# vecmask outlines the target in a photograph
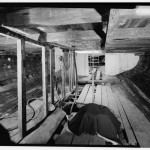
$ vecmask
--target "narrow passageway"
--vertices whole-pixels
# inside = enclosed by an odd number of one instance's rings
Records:
[[[141,6],[137,4],[125,4],[121,5],[101,4],[90,3],[88,8],[83,4],[55,4],[47,3],[45,8],[40,3],[40,7],[35,3],[33,7],[29,4],[16,7],[1,4],[0,11],[0,124],[8,133],[7,138],[17,144],[31,145],[34,144],[53,146],[57,145],[78,146],[82,145],[87,146],[114,146],[117,142],[117,146],[130,147],[150,147],[150,48],[150,37],[149,6]],[[101,135],[99,130],[98,135],[92,131],[79,135],[71,131],[70,124],[79,116],[80,120],[83,116],[85,122],[80,121],[84,127],[91,128],[93,124],[88,117],[94,116],[95,112],[92,106],[99,109],[106,108],[113,114],[111,118],[115,117],[119,125],[115,124],[119,131],[109,139]],[[95,121],[97,126],[102,130],[101,123],[107,122],[106,115],[101,121]],[[86,107],[90,108],[88,114],[82,116],[79,112]],[[86,122],[89,122],[90,126],[86,126]],[[99,114],[95,116],[99,118]]]

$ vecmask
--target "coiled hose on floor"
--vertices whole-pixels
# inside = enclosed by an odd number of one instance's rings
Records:
[[[34,115],[36,114],[34,108],[29,104],[32,102],[38,99],[39,98],[32,98],[28,100],[27,101],[27,106],[31,109],[33,113],[31,117],[29,118],[31,119],[28,119],[27,123],[34,119],[39,115],[40,111],[40,108],[36,116]],[[9,128],[5,128],[9,131],[10,131],[14,130],[18,128],[18,125],[16,125],[14,126]],[[6,119],[15,117],[19,117],[17,116],[11,116],[13,117],[8,116],[1,119]]]

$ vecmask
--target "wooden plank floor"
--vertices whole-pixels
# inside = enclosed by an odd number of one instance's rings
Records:
[[[121,127],[124,132],[126,136],[125,138],[126,142],[122,144],[124,145],[129,145],[143,147],[150,147],[150,123],[146,118],[142,112],[131,102],[121,90],[119,86],[117,88],[113,86],[109,85],[96,85],[95,98],[93,102],[93,104],[94,103],[106,106],[110,108],[110,109],[116,116],[121,123]],[[82,134],[84,135],[78,136],[73,136],[71,145],[105,145],[105,141],[101,139],[96,136],[88,135]],[[91,103],[93,101],[89,100],[92,99],[92,86],[88,84],[83,89],[79,97],[79,100],[77,100],[77,104],[79,102],[85,104]],[[85,100],[80,100],[83,99]]]

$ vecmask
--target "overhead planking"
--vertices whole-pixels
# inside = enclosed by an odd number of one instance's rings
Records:
[[[31,9],[26,9],[22,10],[7,14],[7,16],[6,25],[11,26],[19,27],[20,26],[53,26],[62,25],[75,24],[88,23],[101,22],[101,16],[95,9],[79,8],[29,8]]]
[[[107,37],[106,42],[106,47],[107,52],[112,52],[117,50],[117,51],[122,52],[122,50],[126,51],[127,52],[131,52],[129,51],[136,52],[142,50],[146,51],[148,50],[150,46],[148,43],[149,43],[150,35],[150,26],[149,21],[150,23],[150,18],[147,16],[143,16],[139,15],[136,13],[137,9],[112,9],[110,12],[109,22],[108,29]]]
[[[71,24],[63,25],[47,26],[44,25],[44,26],[39,25],[41,26],[37,27],[38,28],[42,30],[47,33],[51,33],[60,32],[70,31],[79,30],[79,31],[90,30],[94,29],[96,26],[101,26],[102,24],[102,22],[95,22],[97,23],[93,22],[95,23],[84,23],[80,24],[82,23],[76,24]],[[24,30],[25,31],[27,31],[31,29],[32,31],[32,27],[17,27]],[[29,32],[31,32],[30,30]]]
[[[99,40],[98,40],[94,39],[96,40],[89,40],[83,41],[79,40],[73,41],[62,41],[58,42],[60,43],[67,46],[72,45],[74,45],[76,50],[101,50],[100,43],[101,45],[101,41]]]
[[[126,52],[128,53],[133,52],[131,53],[142,52],[148,52],[150,48],[150,38],[142,38],[144,39],[140,38],[142,39],[130,39],[118,40],[114,40],[109,43],[106,43],[106,52],[109,53],[117,53],[115,52],[122,53]]]
[[[48,42],[59,41],[69,41],[84,40],[93,40],[97,39],[95,40],[99,39],[100,41],[100,37],[95,33],[96,32],[92,30],[88,30],[86,31],[69,31],[65,32],[49,33],[47,34],[47,38]]]

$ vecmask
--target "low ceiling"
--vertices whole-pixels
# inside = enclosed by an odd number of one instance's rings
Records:
[[[141,7],[137,7],[134,9],[111,9],[110,14],[108,29],[108,31],[105,46],[107,52],[109,53],[132,52],[130,53],[137,52],[149,52],[150,50],[150,6],[139,6]]]
[[[109,53],[121,53],[128,52],[126,53],[147,52],[150,50],[150,15],[142,15],[142,13],[137,13],[137,8],[128,8],[122,9],[119,5],[117,8],[109,7],[78,8],[74,8],[40,7],[11,7],[11,9],[7,7],[0,7],[0,24],[5,26],[15,28],[28,34],[25,35],[36,40],[40,40],[44,39],[44,33],[46,33],[46,42],[53,42],[68,46],[75,46],[77,50],[103,50]],[[0,36],[0,50],[12,51],[16,51],[16,44],[14,44],[14,41],[8,39]],[[37,50],[40,51],[37,47],[26,45],[28,52],[33,52]],[[150,10],[150,7],[147,8]]]
[[[103,49],[105,41],[106,35],[106,30],[108,21],[109,9],[81,8],[56,8],[22,7],[15,7],[10,9],[6,7],[0,7],[0,17],[1,17],[0,21],[1,25],[3,25],[7,27],[11,27],[27,33],[26,36],[36,40],[40,40],[44,32],[47,34],[47,39],[46,37],[47,42],[53,42],[65,45],[66,46],[75,46],[77,50],[99,50]],[[1,37],[0,40],[0,50],[15,51],[16,45],[13,40]],[[37,50],[37,47],[27,46],[27,51],[32,52]]]

